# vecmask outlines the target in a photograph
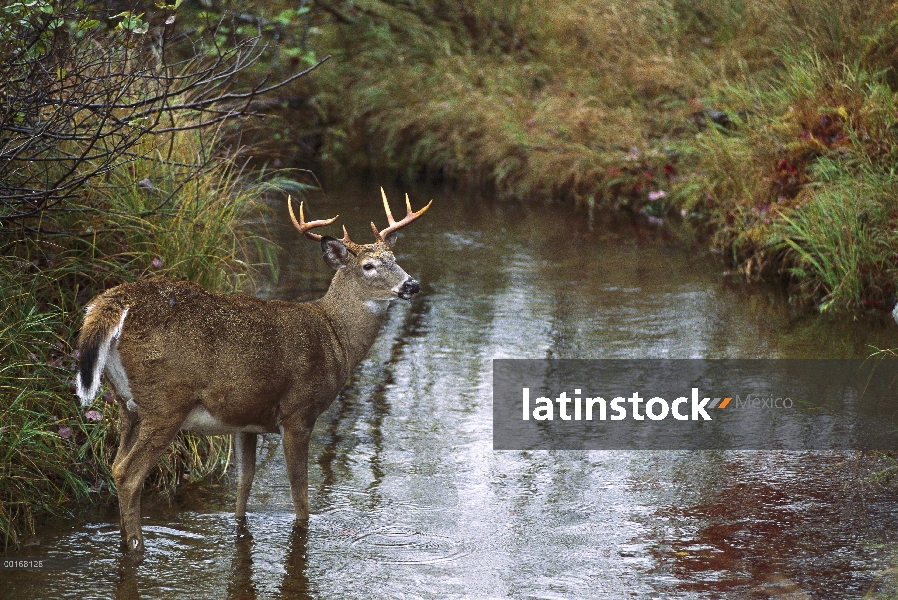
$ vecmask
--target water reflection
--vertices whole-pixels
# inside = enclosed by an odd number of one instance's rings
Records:
[[[116,514],[46,533],[37,552],[63,554],[76,550],[92,559],[92,569],[52,579],[38,573],[10,572],[0,593],[14,589],[16,600],[32,597],[443,598],[801,597],[856,597],[872,589],[889,591],[898,579],[889,569],[898,562],[898,503],[891,489],[864,484],[880,458],[854,454],[683,452],[492,452],[491,359],[496,358],[650,358],[853,357],[865,355],[868,345],[898,346],[894,326],[797,317],[776,293],[720,278],[721,265],[704,252],[668,243],[662,230],[594,217],[592,224],[568,207],[453,200],[451,191],[386,189],[391,198],[409,191],[413,204],[437,196],[431,211],[396,246],[398,261],[423,287],[412,303],[395,303],[377,342],[334,405],[319,420],[311,442],[309,530],[294,528],[291,497],[278,437],[263,437],[246,523],[234,524],[232,488],[189,488],[172,508],[162,504],[145,509],[146,559],[140,566],[127,565],[119,556]],[[283,299],[321,295],[330,277],[316,245],[300,238],[288,222],[282,227],[282,282],[270,293]],[[339,213],[353,236],[363,237],[373,216],[380,219],[378,182],[336,189],[307,203],[311,219]]]
[[[246,526],[246,518],[239,518],[237,522],[237,529],[233,556],[231,561],[227,592],[227,597],[234,600],[255,600],[257,596],[257,590],[253,581],[252,556],[254,541],[252,534]]]
[[[651,552],[680,580],[679,588],[697,593],[803,597],[834,597],[861,597],[870,590],[872,573],[859,572],[858,565],[874,563],[882,548],[872,541],[893,527],[898,513],[895,490],[865,476],[871,458],[863,453],[823,452],[810,453],[775,452],[702,453],[713,466],[697,477],[693,466],[691,479],[674,480],[696,498],[696,504],[664,507],[654,514],[669,526]],[[847,486],[847,473],[855,471],[857,485]],[[856,535],[863,530],[868,542],[858,545]]]
[[[307,573],[307,564],[309,532],[306,526],[295,523],[286,537],[288,548],[282,562],[281,576],[271,579],[271,564],[267,546],[268,538],[263,538],[264,545],[258,548],[252,532],[244,519],[237,520],[232,547],[218,548],[222,557],[230,556],[225,578],[226,588],[222,596],[232,600],[254,600],[261,598],[277,597],[292,600],[305,600],[315,597]],[[117,558],[117,568],[115,578],[115,599],[120,600],[136,600],[149,597],[169,596],[174,597],[195,597],[196,587],[186,586],[181,588],[176,581],[167,581],[153,575],[159,572],[161,566],[153,561],[137,561],[125,555]],[[196,584],[209,583],[200,575]],[[191,571],[191,565],[183,562],[182,567]]]
[[[290,545],[284,565],[285,573],[279,589],[279,597],[291,600],[301,600],[312,598],[309,579],[306,574],[308,541],[308,528],[303,524],[295,524],[290,537]]]
[[[141,596],[138,589],[138,581],[137,574],[138,566],[137,562],[130,557],[126,556],[122,556],[119,561],[116,585],[116,600],[139,600]]]

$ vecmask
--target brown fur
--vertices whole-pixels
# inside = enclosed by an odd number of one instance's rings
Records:
[[[333,402],[354,367],[365,357],[387,313],[371,310],[372,300],[377,307],[397,296],[396,289],[417,291],[417,284],[398,266],[387,242],[362,246],[357,256],[331,237],[321,240],[326,262],[337,270],[326,296],[309,304],[262,300],[246,296],[213,294],[192,283],[160,278],[125,284],[105,292],[93,302],[79,338],[82,355],[91,355],[119,324],[123,310],[129,309],[118,339],[112,342],[106,378],[116,387],[114,374],[108,370],[115,356],[120,360],[137,411],[130,410],[125,389],[115,389],[121,409],[120,429],[121,443],[112,468],[119,494],[123,551],[140,554],[144,549],[140,525],[140,489],[147,474],[194,409],[201,408],[235,434],[238,471],[237,517],[243,517],[255,466],[256,434],[281,431],[297,517],[308,518],[307,466],[309,438],[317,417]],[[364,270],[364,263],[373,263],[376,269]]]

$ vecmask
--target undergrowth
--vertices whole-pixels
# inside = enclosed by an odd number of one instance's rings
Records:
[[[700,237],[746,276],[775,278],[788,285],[794,301],[827,310],[854,311],[893,304],[895,291],[893,176],[898,11],[890,1],[837,0],[726,2],[680,0],[590,3],[531,0],[437,2],[368,0],[327,4],[337,18],[315,30],[312,43],[319,53],[334,54],[334,65],[308,90],[326,124],[319,156],[324,164],[396,168],[413,176],[493,189],[499,197],[570,201],[674,222],[687,221]]]
[[[215,139],[206,132],[189,130],[176,133],[171,154],[161,155],[148,146],[144,157],[115,172],[83,198],[79,209],[65,213],[53,224],[58,230],[81,233],[46,235],[21,241],[0,258],[0,524],[0,537],[5,547],[16,547],[34,528],[37,517],[66,514],[77,504],[109,497],[114,488],[109,467],[117,447],[117,406],[105,388],[91,407],[83,408],[74,393],[75,355],[73,346],[82,318],[82,308],[93,296],[119,283],[159,275],[195,281],[213,291],[228,292],[251,288],[250,276],[259,270],[247,258],[260,256],[267,265],[272,259],[267,242],[246,230],[245,220],[260,209],[258,200],[271,184],[251,183],[235,162],[237,155],[214,156]],[[228,436],[211,437],[182,433],[163,455],[146,484],[168,494],[187,483],[221,476],[228,463],[230,441]]]

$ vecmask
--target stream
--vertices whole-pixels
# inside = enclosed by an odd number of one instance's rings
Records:
[[[0,571],[0,596],[7,598],[410,598],[874,598],[898,596],[898,487],[871,475],[893,463],[877,454],[860,452],[606,451],[492,451],[492,358],[857,358],[898,345],[898,327],[887,317],[856,321],[797,314],[777,290],[724,275],[724,265],[700,244],[673,243],[664,226],[622,217],[591,217],[569,205],[502,203],[445,189],[387,186],[394,212],[401,215],[403,193],[408,190],[414,209],[434,198],[432,210],[404,232],[396,247],[397,262],[421,283],[421,292],[409,302],[395,302],[376,344],[331,408],[318,419],[310,453],[310,518],[308,531],[295,527],[279,436],[260,436],[259,463],[244,527],[234,520],[234,479],[188,488],[171,501],[144,496],[145,561],[137,567],[120,556],[117,508],[97,509],[82,522],[45,528],[17,556],[86,558],[90,566],[70,571]],[[278,201],[269,231],[282,248],[279,281],[262,291],[269,298],[308,299],[323,295],[331,276],[317,245],[295,234],[283,203]],[[355,179],[307,196],[307,219],[339,216],[356,242],[371,242],[370,221],[386,226],[376,180]]]

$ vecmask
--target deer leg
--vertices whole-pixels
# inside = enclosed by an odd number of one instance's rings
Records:
[[[119,419],[119,443],[112,466],[112,472],[115,473],[118,467],[128,454],[133,445],[140,426],[136,412],[128,410],[124,402],[120,400]],[[124,549],[125,531],[125,523],[122,517],[123,513],[120,512],[120,527]]]
[[[237,495],[235,516],[239,519],[245,518],[246,512],[246,507],[255,472],[256,462],[256,448],[258,435],[254,433],[239,432],[233,435],[237,468]]]
[[[302,421],[298,420],[291,422],[284,422],[281,429],[288,473],[297,520],[307,520],[309,515],[308,488],[308,453],[312,427],[307,427]]]
[[[143,554],[144,548],[140,521],[141,517],[140,497],[144,480],[155,465],[159,457],[174,438],[178,431],[183,418],[176,420],[169,418],[164,421],[151,419],[144,415],[141,420],[132,444],[125,455],[121,457],[117,456],[113,469],[113,476],[116,484],[120,508],[122,541],[122,551],[129,554]]]
[[[128,453],[134,442],[139,426],[139,420],[136,412],[129,410],[123,401],[120,401],[119,420],[119,444],[113,464],[113,469]]]

